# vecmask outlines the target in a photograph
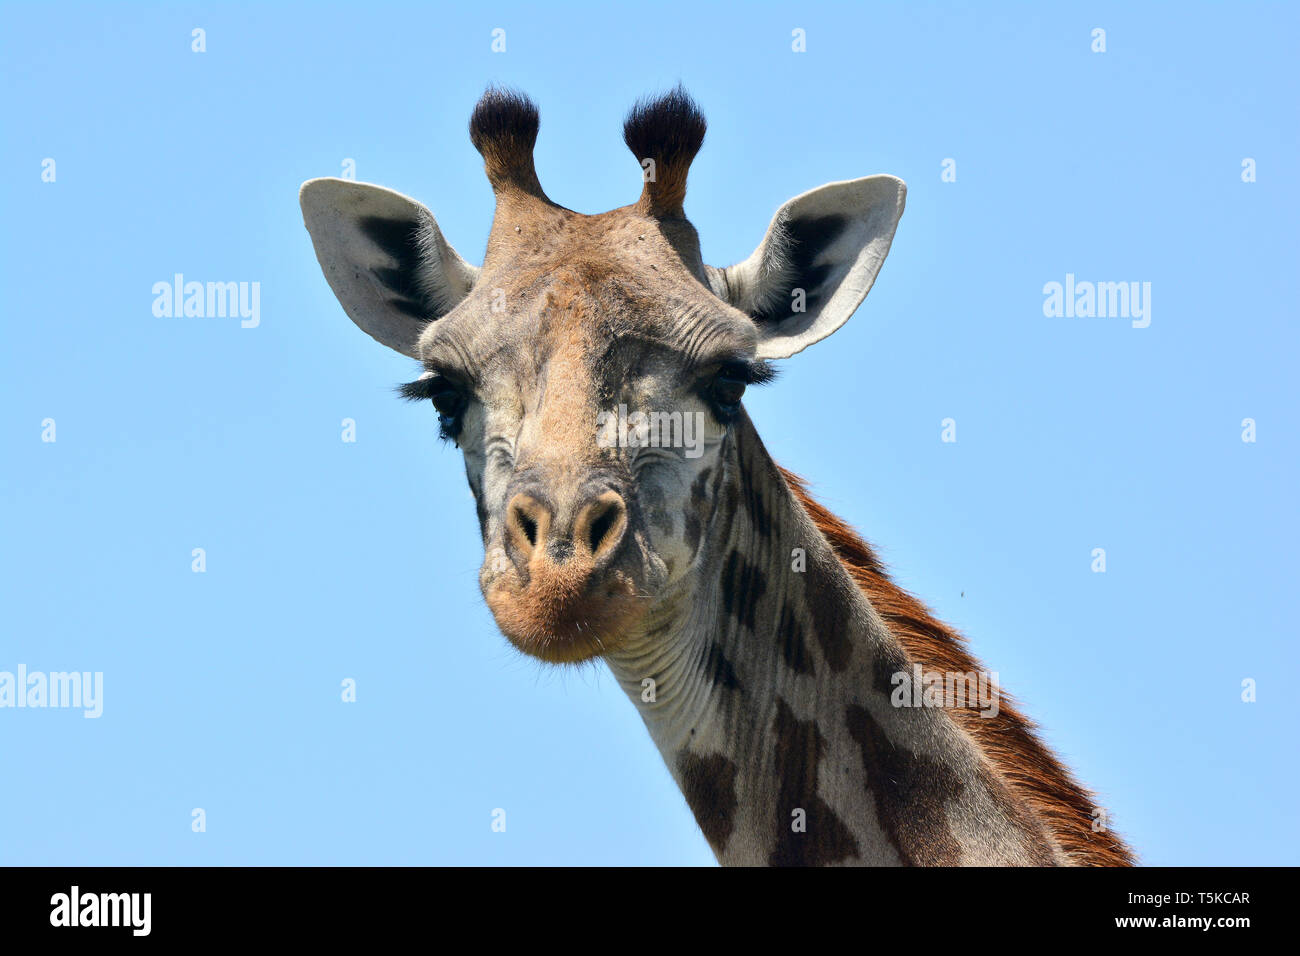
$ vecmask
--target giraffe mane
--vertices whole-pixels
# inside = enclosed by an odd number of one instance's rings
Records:
[[[1078,783],[1039,737],[1036,724],[1017,710],[1013,700],[1001,690],[998,714],[990,719],[971,707],[945,708],[958,727],[971,738],[998,776],[1038,817],[1064,853],[1077,864],[1105,866],[1134,866],[1134,854],[1117,834],[1093,832],[1093,811],[1098,805],[1094,795]],[[794,496],[830,544],[835,554],[898,640],[910,661],[943,672],[967,673],[982,670],[962,635],[935,618],[917,598],[893,582],[875,552],[852,528],[811,497],[802,478],[782,468],[781,473]]]

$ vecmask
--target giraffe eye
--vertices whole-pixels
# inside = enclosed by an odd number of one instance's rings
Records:
[[[464,399],[460,392],[453,388],[447,387],[432,393],[430,397],[434,406],[441,417],[457,415],[464,407]]]
[[[425,394],[431,401],[438,415],[440,435],[445,439],[455,442],[461,429],[462,417],[468,403],[464,393],[447,379],[439,376],[426,380]]]
[[[747,370],[740,366],[727,365],[723,367],[714,378],[710,390],[710,395],[717,409],[724,418],[729,418],[738,412],[740,402],[748,383],[749,376]]]
[[[440,374],[432,374],[413,382],[399,387],[399,394],[411,401],[431,401],[438,415],[441,437],[456,442],[461,428],[463,415],[469,404],[468,392]]]
[[[451,396],[441,396],[433,398],[433,403],[438,413],[439,429],[442,438],[457,442],[462,425],[462,417],[466,404],[464,398],[458,393],[453,392]]]

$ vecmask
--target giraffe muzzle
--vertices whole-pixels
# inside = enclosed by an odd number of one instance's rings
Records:
[[[486,600],[504,634],[522,651],[552,662],[573,662],[604,653],[641,609],[642,575],[631,510],[625,496],[608,484],[594,484],[558,508],[540,486],[517,491],[506,504],[503,547],[510,565],[484,588]]]

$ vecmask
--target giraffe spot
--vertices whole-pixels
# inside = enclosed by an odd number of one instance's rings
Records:
[[[771,535],[771,522],[770,515],[754,473],[761,463],[757,461],[744,462],[745,452],[744,448],[738,448],[738,453],[744,463],[740,470],[740,489],[741,501],[750,520],[751,525],[762,539],[767,540]]]
[[[741,690],[741,685],[732,665],[719,645],[713,644],[709,649],[705,662],[705,670],[714,685],[737,691]]]
[[[872,687],[878,692],[888,697],[894,693],[898,685],[895,681],[895,674],[909,672],[910,664],[906,657],[890,641],[874,648],[872,663]]]
[[[693,503],[700,504],[704,504],[707,499],[706,489],[712,470],[710,467],[705,467],[699,473],[692,483],[690,490],[690,498]]]
[[[861,706],[851,704],[846,711],[847,728],[861,750],[867,791],[873,796],[878,824],[907,866],[950,866],[959,863],[960,847],[948,824],[945,811],[946,801],[962,793],[963,785],[952,770],[932,759],[894,745],[869,712]]]
[[[775,811],[776,821],[776,843],[769,855],[769,866],[808,866],[825,865],[856,857],[860,851],[856,839],[846,825],[818,794],[818,767],[825,750],[824,740],[814,721],[799,721],[783,698],[778,697],[773,729],[775,741],[774,766],[778,780]],[[795,832],[792,827],[792,810],[805,810],[805,832]]]
[[[721,488],[718,497],[714,499],[716,509],[720,514],[720,525],[718,541],[723,544],[732,542],[735,520],[738,509],[739,497],[734,483],[728,483]],[[718,474],[723,473],[720,468]]]
[[[749,562],[736,550],[732,550],[723,571],[722,586],[725,611],[744,627],[754,630],[758,603],[766,590],[766,575],[759,567]]]
[[[814,661],[805,642],[805,636],[802,624],[788,601],[783,603],[780,614],[777,633],[783,658],[787,666],[797,674],[813,675],[815,671]]]
[[[735,785],[737,766],[722,754],[702,756],[683,750],[678,753],[677,768],[683,793],[698,824],[715,853],[721,855],[735,826],[735,814],[738,804]]]
[[[709,496],[711,501],[716,501],[726,472],[725,468],[719,466],[714,473]]]
[[[761,538],[768,539],[771,534],[771,521],[769,513],[758,486],[747,471],[742,479],[742,490],[743,500],[753,528],[757,531]]]
[[[689,492],[689,509],[686,513],[684,529],[686,543],[692,554],[698,551],[704,524],[704,517],[714,496],[706,489],[712,472],[711,468],[703,468],[692,483]]]
[[[847,584],[828,570],[828,563],[833,562],[837,570],[840,566],[833,554],[819,554],[810,556],[807,572],[803,576],[805,601],[812,619],[813,631],[824,658],[832,671],[837,673],[847,669],[854,648],[850,639],[850,610],[852,603],[846,591]]]
[[[687,546],[693,556],[698,550],[702,533],[702,521],[700,515],[692,510],[685,515],[684,533]]]

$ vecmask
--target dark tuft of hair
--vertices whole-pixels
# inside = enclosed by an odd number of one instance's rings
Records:
[[[680,215],[690,165],[702,145],[707,127],[703,113],[682,86],[678,85],[675,89],[658,97],[643,99],[633,106],[624,123],[624,140],[638,161],[653,160],[655,165],[655,181],[645,181],[641,204],[651,214]]]
[[[776,380],[780,373],[779,369],[765,360],[757,360],[747,365],[747,384],[757,386],[768,384]]]
[[[538,107],[523,93],[505,88],[489,87],[478,102],[470,119],[469,130],[471,142],[484,158],[486,172],[494,189],[513,185],[540,193],[533,162],[533,152],[540,126]]]
[[[633,106],[624,122],[624,141],[637,158],[657,158],[679,160],[689,163],[699,151],[708,126],[699,107],[680,84],[672,91],[655,98],[644,98]]]

